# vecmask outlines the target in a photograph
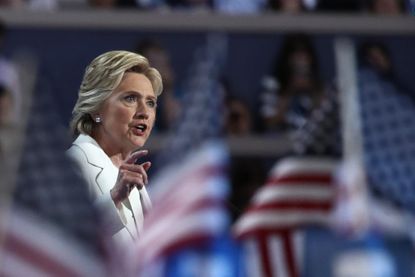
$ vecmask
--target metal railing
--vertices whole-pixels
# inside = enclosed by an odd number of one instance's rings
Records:
[[[50,12],[44,12],[25,10],[0,9],[0,16],[9,26],[20,27],[36,27],[71,28],[104,29],[186,31],[213,31],[263,33],[294,31],[300,31],[316,33],[330,33],[343,34],[347,33],[360,34],[395,34],[410,35],[415,34],[415,17],[410,15],[394,16],[379,16],[360,14],[312,14],[290,15],[266,12],[258,15],[230,15],[207,12],[189,12],[177,11],[159,12],[155,11],[147,12],[135,10],[73,10]]]

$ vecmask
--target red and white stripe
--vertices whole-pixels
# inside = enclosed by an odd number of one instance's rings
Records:
[[[246,276],[299,276],[298,269],[302,267],[303,239],[303,231],[292,231],[290,232],[279,232],[265,233],[260,236],[252,236],[244,240],[243,248],[245,263],[244,262],[245,268]]]
[[[179,165],[170,167],[155,179],[150,190],[153,199],[154,207],[145,218],[143,235],[139,239],[133,255],[141,268],[160,257],[168,255],[175,250],[203,243],[225,231],[228,224],[228,218],[225,212],[224,200],[228,192],[228,185],[224,175],[225,159],[223,149],[213,145],[209,145],[190,157]]]
[[[0,275],[3,276],[76,276],[107,276],[103,263],[85,251],[76,241],[63,235],[59,230],[38,218],[26,215],[23,211],[16,211],[1,215],[0,222],[0,232],[1,236],[0,251]]]
[[[244,215],[237,221],[233,229],[235,236],[239,239],[245,241],[249,248],[247,258],[252,259],[252,255],[258,255],[260,261],[254,267],[249,269],[251,276],[300,276],[301,261],[300,257],[302,252],[300,240],[302,236],[298,228],[308,225],[324,225],[328,223],[334,197],[334,189],[332,185],[332,175],[337,166],[336,162],[330,159],[312,158],[303,158],[289,158],[281,161],[271,170],[270,177],[265,185],[257,191]]]

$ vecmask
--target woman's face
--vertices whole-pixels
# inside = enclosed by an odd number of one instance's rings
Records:
[[[101,146],[108,154],[127,153],[138,148],[143,146],[150,134],[154,124],[156,113],[156,103],[157,99],[150,81],[145,75],[128,71],[124,76],[120,84],[103,104],[97,115],[101,117],[101,121],[97,128],[97,136],[98,142]]]
[[[303,90],[308,89],[311,84],[311,58],[309,54],[305,51],[300,50],[293,53],[290,60],[290,64],[291,82],[294,89]]]

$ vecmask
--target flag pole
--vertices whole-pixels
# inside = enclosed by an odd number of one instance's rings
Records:
[[[345,197],[340,196],[340,200],[336,205],[341,208],[336,212],[343,211],[341,216],[334,217],[334,225],[340,228],[340,230],[348,232],[355,236],[362,236],[366,235],[370,227],[369,195],[367,188],[366,170],[364,160],[363,142],[361,112],[359,101],[359,97],[357,73],[357,62],[354,43],[350,38],[341,37],[336,39],[334,44],[337,72],[337,79],[339,90],[340,121],[341,125],[343,161],[339,171],[338,180],[338,185],[342,187],[341,191]],[[341,201],[348,198],[346,202]]]
[[[343,143],[342,147],[344,160],[353,160],[358,163],[359,166],[363,166],[363,143],[360,113],[356,68],[356,61],[355,48],[351,39],[345,38],[338,38],[335,42],[335,53],[337,69],[338,83],[340,91],[339,96]]]

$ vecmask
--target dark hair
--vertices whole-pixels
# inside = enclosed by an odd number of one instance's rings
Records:
[[[0,97],[2,97],[6,95],[9,95],[10,93],[10,92],[4,85],[0,83]]]
[[[192,5],[186,0],[167,0],[166,2],[170,7],[179,8],[192,8]],[[213,6],[213,0],[208,0],[207,3],[208,6],[212,8]]]
[[[151,50],[149,49],[154,49],[162,51],[165,51],[164,47],[162,45],[158,40],[150,38],[146,38],[137,43],[137,44],[134,50],[136,53],[145,55],[146,51]]]
[[[6,34],[6,30],[7,30],[5,22],[0,18],[0,39],[3,39]]]
[[[297,52],[302,51],[306,52],[309,56],[311,60],[311,69],[309,73],[311,78],[316,86],[320,89],[321,85],[318,60],[315,49],[312,43],[311,39],[308,35],[301,33],[294,33],[286,35],[283,39],[283,43],[278,54],[277,58],[274,63],[273,75],[275,76],[279,83],[281,92],[285,91],[289,83],[290,78],[293,72],[289,70],[290,66],[290,60],[293,54]]]
[[[377,0],[366,0],[365,3],[366,1],[365,9],[369,11],[370,12],[374,12],[375,4]],[[405,1],[403,0],[396,0],[399,7],[401,13],[405,11],[406,9]]]
[[[383,43],[376,41],[366,41],[362,43],[358,46],[358,48],[357,53],[359,65],[363,66],[364,65],[368,65],[368,57],[372,49],[379,49],[382,53],[384,55],[390,60],[390,58],[391,58],[389,49]]]
[[[391,79],[395,79],[394,73],[393,62],[392,64],[391,54],[389,50],[384,43],[376,41],[367,41],[360,44],[357,51],[358,63],[359,68],[370,68],[375,71],[383,77]],[[382,54],[389,62],[389,66],[386,70],[384,69],[379,69],[376,64],[374,64],[370,58],[371,51],[375,49],[379,50]]]
[[[330,0],[319,0],[316,8],[318,11],[329,12],[356,12],[361,11],[365,4],[366,3],[364,2],[368,0],[334,0],[336,1]]]
[[[282,7],[281,2],[281,0],[268,0],[268,5],[270,9],[276,11],[280,11]],[[302,12],[308,11],[307,10],[303,2],[304,1],[300,1],[300,7]]]

